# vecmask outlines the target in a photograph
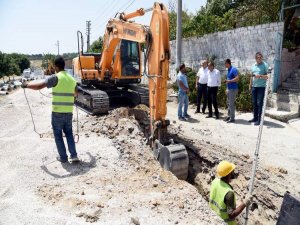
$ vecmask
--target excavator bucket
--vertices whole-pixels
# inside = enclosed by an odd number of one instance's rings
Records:
[[[170,145],[166,146],[162,145],[158,140],[156,140],[154,146],[154,154],[162,167],[167,170],[172,172],[177,178],[182,180],[186,180],[188,176],[188,170],[189,160],[187,152],[185,146],[181,144],[177,144],[171,143]]]

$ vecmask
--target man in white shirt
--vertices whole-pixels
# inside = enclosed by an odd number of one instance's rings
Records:
[[[207,101],[207,91],[208,73],[208,64],[207,60],[203,60],[202,62],[201,60],[201,66],[197,74],[196,80],[197,98],[197,108],[195,112],[196,113],[200,113],[200,108],[202,97],[203,95],[203,99],[202,112],[204,114],[206,109]]]
[[[207,82],[208,90],[208,104],[209,114],[207,117],[207,118],[212,117],[212,104],[214,107],[216,119],[219,119],[219,114],[217,101],[217,97],[218,89],[221,85],[221,80],[220,71],[214,68],[214,63],[212,62],[211,61],[208,65],[209,72],[208,73],[208,84]]]

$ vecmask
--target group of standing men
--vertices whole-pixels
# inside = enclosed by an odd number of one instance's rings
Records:
[[[200,113],[201,101],[202,103],[201,113],[205,114],[206,108],[208,105],[208,114],[206,118],[209,118],[213,116],[212,105],[214,108],[215,119],[219,119],[219,112],[217,98],[218,90],[221,85],[221,78],[220,71],[216,69],[214,63],[207,60],[201,61],[201,66],[197,74],[195,87],[197,91],[197,108],[195,113]],[[256,63],[252,66],[251,71],[252,76],[250,80],[249,89],[252,95],[253,114],[253,118],[247,122],[253,122],[255,126],[260,124],[261,117],[266,84],[266,80],[268,79],[268,64],[264,62],[262,53],[258,52],[255,55]],[[238,93],[238,87],[239,73],[237,69],[231,65],[231,60],[227,58],[224,62],[227,72],[225,82],[227,87],[226,88],[228,111],[228,116],[223,120],[229,123],[235,123],[235,103]],[[179,72],[177,76],[177,81],[179,89],[178,98],[178,120],[188,120],[190,116],[187,114],[189,100],[188,97],[189,89],[186,72],[186,68],[184,64],[181,64],[179,68]]]

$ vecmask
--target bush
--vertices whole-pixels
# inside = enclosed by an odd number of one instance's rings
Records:
[[[238,95],[236,101],[236,109],[239,111],[250,111],[252,110],[252,106],[251,93],[249,90],[250,75],[248,74],[241,74],[239,75],[238,88],[239,86]],[[226,85],[224,82],[225,78],[222,79],[222,84],[218,92],[218,103],[219,107],[227,108],[227,100],[226,89]]]
[[[251,94],[249,90],[250,75],[248,74],[240,74],[240,78],[238,82],[239,89],[238,94],[236,101],[236,109],[240,111],[248,111],[246,112],[252,111],[252,105]],[[190,68],[187,68],[187,75],[189,87],[190,89],[189,100],[192,104],[197,102],[197,92],[195,88],[196,74],[197,73]],[[225,78],[223,78],[222,81],[221,87],[219,88],[218,95],[218,103],[219,107],[226,108],[227,108],[226,84],[224,82]],[[176,92],[178,91],[178,86],[176,81],[172,85],[173,90]]]

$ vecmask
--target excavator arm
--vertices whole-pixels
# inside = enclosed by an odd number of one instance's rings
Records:
[[[152,135],[150,140],[153,148],[154,154],[159,161],[162,167],[173,172],[179,179],[185,180],[188,175],[188,163],[189,165],[188,155],[185,146],[181,144],[174,144],[172,140],[168,140],[167,135],[167,126],[171,123],[166,119],[167,109],[167,82],[169,78],[169,65],[170,55],[169,32],[169,16],[166,7],[162,4],[154,3],[153,11],[150,26],[152,41],[149,51],[148,60],[149,91],[151,130]]]

